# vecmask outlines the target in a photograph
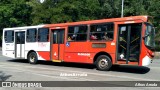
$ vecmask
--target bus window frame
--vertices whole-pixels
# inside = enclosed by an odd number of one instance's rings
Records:
[[[66,37],[67,40],[65,41],[70,42],[87,42],[88,40],[88,34],[89,28],[88,24],[81,24],[79,25],[69,25],[67,28],[67,39]],[[86,40],[82,40],[78,41],[76,39],[74,40],[68,40],[69,36],[69,34],[73,34],[74,33],[69,33],[69,27],[80,27],[81,26],[86,26],[87,28],[87,29],[86,33],[78,33],[81,34],[86,34]],[[76,33],[76,35],[77,35],[77,34]]]
[[[4,33],[4,42],[7,43],[14,43],[15,35],[15,31],[13,30],[5,30]],[[13,38],[11,42],[7,42],[6,37],[7,39],[7,34],[6,36],[7,31],[12,31],[13,32],[13,36],[10,38]]]
[[[102,22],[100,23],[94,23],[89,25],[90,28],[88,29],[90,29],[88,35],[90,43],[91,42],[111,42],[115,39],[114,38],[115,33],[114,35],[115,31],[115,23],[113,22]],[[91,26],[94,25],[105,25],[106,24],[113,24],[113,32],[112,30],[113,34],[113,38],[110,40],[91,40],[90,38],[91,30]],[[95,33],[97,32],[93,32],[91,33]],[[100,32],[103,33],[105,32]],[[109,32],[111,32],[110,30]]]
[[[51,37],[49,37],[50,31],[50,30],[51,29],[47,28],[41,27],[43,28],[38,28],[37,31],[37,42],[49,42],[49,38]],[[47,40],[45,41],[40,41],[40,37],[39,30],[42,29],[48,29]]]
[[[38,29],[36,28],[30,28],[26,30],[26,42],[29,43],[34,43],[38,41]],[[31,29],[35,29],[36,31],[36,33],[35,38],[36,36],[35,41],[27,41],[28,37],[28,33],[27,35],[29,29],[30,31]]]

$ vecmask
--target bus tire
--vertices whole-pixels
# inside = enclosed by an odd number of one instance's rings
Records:
[[[110,58],[106,55],[100,55],[96,60],[95,64],[96,64],[97,69],[103,71],[107,71],[112,67],[112,63]]]
[[[38,60],[37,58],[37,54],[35,52],[31,52],[30,54],[29,52],[28,58],[27,58],[30,64],[36,64]]]

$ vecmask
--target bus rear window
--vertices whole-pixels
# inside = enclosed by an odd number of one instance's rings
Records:
[[[10,29],[9,31],[5,31],[5,33],[4,38],[6,43],[13,43],[14,41],[14,31],[13,30],[11,31]]]

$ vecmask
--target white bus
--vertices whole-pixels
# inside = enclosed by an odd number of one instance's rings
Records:
[[[35,57],[32,57],[33,54],[36,54],[38,60],[45,60],[41,57],[40,57],[38,53],[37,52],[39,52],[43,51],[43,52],[47,51],[48,53],[50,50],[50,44],[48,39],[49,35],[49,30],[48,28],[44,28],[44,25],[39,25],[35,26],[28,26],[24,27],[8,28],[4,28],[3,31],[2,50],[2,55],[5,56],[13,58],[29,59],[27,58],[30,57],[30,63],[37,63],[34,60]],[[33,51],[38,51],[33,53],[29,53]],[[38,34],[38,38],[37,36]]]

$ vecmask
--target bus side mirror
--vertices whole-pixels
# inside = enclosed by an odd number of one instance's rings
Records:
[[[142,37],[144,39],[150,35],[148,34]]]

